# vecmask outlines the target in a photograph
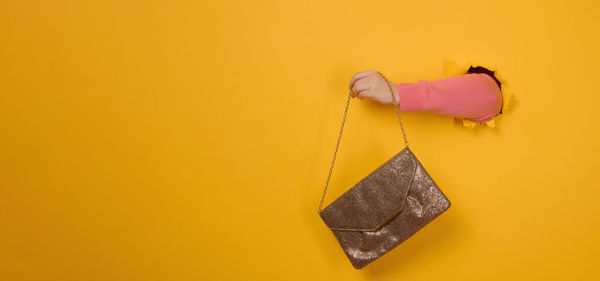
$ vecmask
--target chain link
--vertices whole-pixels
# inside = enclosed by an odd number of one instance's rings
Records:
[[[342,122],[336,145],[335,150],[327,178],[325,186],[320,202],[319,206],[318,213],[320,213],[322,209],[322,205],[327,191],[328,184],[330,180],[339,147],[343,130],[347,115],[349,107],[352,94],[352,92],[350,89],[348,96],[346,104]],[[409,145],[402,122],[400,116],[398,108],[398,104],[395,99],[391,85],[389,81],[381,72],[377,71],[378,74],[385,80],[390,92],[398,120],[400,124],[403,137],[405,142],[405,146],[408,147]]]
[[[383,77],[387,84],[390,91],[390,92],[396,113],[401,129],[403,137],[405,142],[405,146],[408,147],[409,145],[405,132],[402,121],[401,120],[399,110],[399,100],[397,103],[393,94],[393,91],[391,85],[389,81],[382,73],[378,71],[379,74]]]

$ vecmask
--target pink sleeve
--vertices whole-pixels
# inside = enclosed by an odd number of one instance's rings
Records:
[[[502,106],[502,93],[493,78],[486,74],[480,73],[471,73],[432,81],[420,80],[414,83],[401,83],[397,84],[400,108],[402,112],[416,111],[425,111],[437,114],[463,118],[476,122],[482,122],[490,120],[494,117],[499,114]]]

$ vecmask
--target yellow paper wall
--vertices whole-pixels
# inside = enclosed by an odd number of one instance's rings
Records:
[[[592,280],[600,278],[599,125],[600,94],[598,88],[600,9],[597,1],[128,1],[21,1],[0,2],[0,280],[537,280]],[[443,60],[458,62],[486,62],[499,70],[518,99],[495,127],[470,130],[454,125],[452,118],[422,113],[402,113],[412,149],[453,204],[447,212],[390,253],[359,271],[353,269],[334,237],[316,213],[338,133],[350,78],[356,72],[376,68],[396,83],[440,78]],[[353,100],[325,205],[402,148],[401,134],[393,108],[367,100]]]

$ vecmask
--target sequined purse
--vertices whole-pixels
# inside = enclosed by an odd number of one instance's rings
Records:
[[[334,165],[350,101],[351,95],[349,95],[335,151],[319,207],[318,213],[327,226],[333,233],[353,266],[358,270],[392,250],[449,208],[451,204],[410,149],[395,99],[389,82],[380,72],[379,74],[387,81],[405,142],[405,148],[369,174],[325,208],[322,209],[323,202]]]

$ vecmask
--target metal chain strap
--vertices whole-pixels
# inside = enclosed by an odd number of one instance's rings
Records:
[[[340,143],[347,114],[351,99],[352,91],[350,90],[346,104],[342,122],[336,145],[335,150],[331,164],[322,197],[320,201],[318,212],[319,214],[322,210],[322,206],[327,190],[328,184],[330,180],[332,172],[335,162]],[[377,71],[378,74],[385,80],[390,92],[398,120],[400,124],[403,137],[405,142],[405,146],[408,147],[409,145],[402,122],[400,116],[398,108],[398,104],[396,101],[389,81],[381,72]]]

